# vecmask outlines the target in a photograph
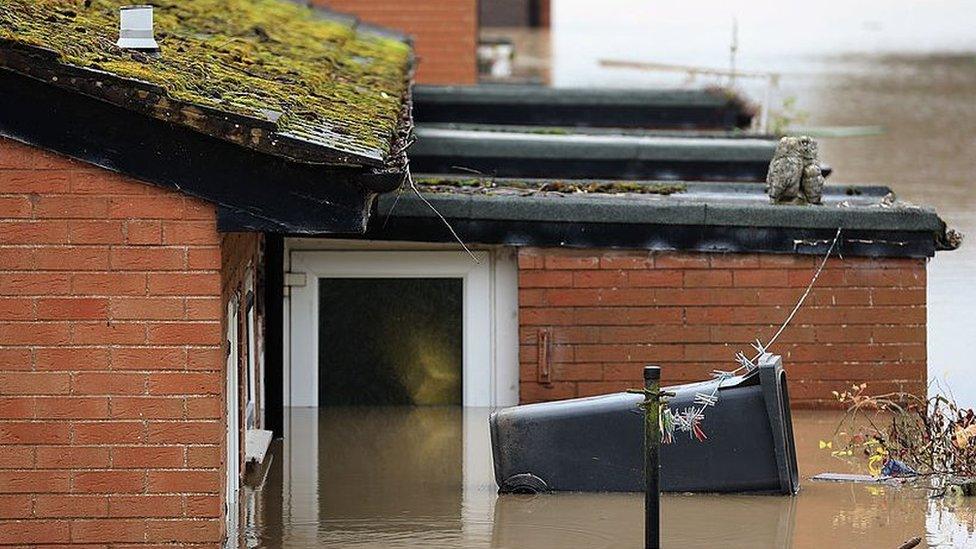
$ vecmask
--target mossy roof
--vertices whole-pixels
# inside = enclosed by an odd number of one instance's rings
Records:
[[[252,148],[306,162],[347,165],[389,166],[404,126],[403,106],[409,92],[409,78],[413,57],[408,40],[359,25],[354,19],[339,17],[283,0],[154,0],[155,35],[162,51],[158,57],[117,48],[119,8],[132,0],[0,0],[0,66],[53,82],[168,121],[181,123]],[[47,70],[40,69],[38,59],[46,59]],[[24,52],[39,56],[25,61]],[[68,77],[58,79],[58,68]]]

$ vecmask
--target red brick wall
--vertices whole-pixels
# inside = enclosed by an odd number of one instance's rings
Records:
[[[212,205],[0,138],[0,544],[163,544],[178,543],[216,545],[222,538],[223,383],[221,249]]]
[[[819,259],[807,256],[579,251],[528,248],[519,250],[521,401],[529,402],[591,395],[639,387],[644,363],[662,364],[665,383],[706,379],[712,369],[733,369],[735,351],[751,351],[749,344],[757,338],[767,341],[783,322],[809,282]],[[772,351],[783,356],[794,407],[833,406],[832,390],[842,390],[854,383],[867,382],[872,393],[903,389],[924,394],[926,379],[926,275],[924,259],[831,259],[803,308]],[[548,329],[550,344],[540,352],[539,333]],[[549,364],[549,381],[544,383],[545,362]],[[550,358],[540,365],[539,354]]]
[[[477,0],[314,0],[316,4],[341,12],[353,14],[368,22],[398,30],[412,36],[415,43],[415,50],[419,60],[417,82],[424,84],[476,84],[478,79],[476,53],[478,33]]]

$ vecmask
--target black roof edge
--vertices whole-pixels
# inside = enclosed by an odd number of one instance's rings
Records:
[[[582,249],[635,249],[653,251],[684,251],[718,253],[755,253],[817,255],[825,254],[836,233],[836,228],[806,229],[775,227],[634,224],[620,223],[594,224],[567,222],[509,221],[458,218],[446,217],[449,223],[466,244],[502,245],[517,247],[560,247]],[[834,252],[843,256],[931,258],[938,249],[933,233],[909,231],[844,230]],[[456,243],[455,238],[438,218],[393,216],[388,219],[381,213],[375,214],[365,234],[346,238],[437,243]]]
[[[0,135],[73,158],[159,186],[169,188],[218,205],[218,228],[223,231],[256,230],[293,234],[363,233],[378,189],[396,188],[403,174],[352,167],[333,167],[303,163],[248,149],[177,124],[169,123],[7,70],[0,70]]]
[[[687,183],[689,191],[666,196],[633,193],[613,194],[512,193],[496,194],[425,192],[426,203],[411,195],[381,197],[366,236],[377,239],[444,242],[452,240],[439,216],[443,215],[465,242],[525,246],[556,246],[784,253],[821,253],[823,239],[831,239],[838,228],[843,229],[842,251],[854,255],[906,257],[930,257],[938,250],[952,249],[945,222],[929,209],[891,201],[887,186],[828,186],[824,206],[773,206],[764,201],[761,184]]]

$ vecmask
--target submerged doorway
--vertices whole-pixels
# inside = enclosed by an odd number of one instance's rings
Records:
[[[517,268],[512,250],[475,251],[478,261],[458,252],[428,251],[331,250],[295,249],[297,242],[290,242],[288,256],[290,288],[289,337],[285,404],[292,407],[344,405],[398,405],[461,404],[465,406],[508,406],[518,402],[518,375]],[[298,240],[298,245],[316,245],[313,240]]]
[[[462,405],[463,278],[319,278],[319,406],[370,405]]]

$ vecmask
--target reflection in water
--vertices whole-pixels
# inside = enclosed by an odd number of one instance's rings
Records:
[[[388,407],[384,408],[297,408],[289,410],[288,439],[274,449],[273,462],[263,486],[252,494],[247,537],[253,547],[316,547],[633,548],[641,545],[643,520],[641,494],[596,494],[496,495],[492,473],[486,409]],[[974,504],[966,500],[929,500],[924,493],[882,486],[804,482],[798,497],[742,495],[665,495],[662,502],[663,543],[669,547],[763,547],[860,546],[895,547],[913,536],[925,536],[929,547],[965,547],[976,543],[973,531]],[[824,471],[849,471],[848,466],[817,447],[818,440],[830,437],[840,417],[834,413],[795,412],[794,423],[802,478]]]

